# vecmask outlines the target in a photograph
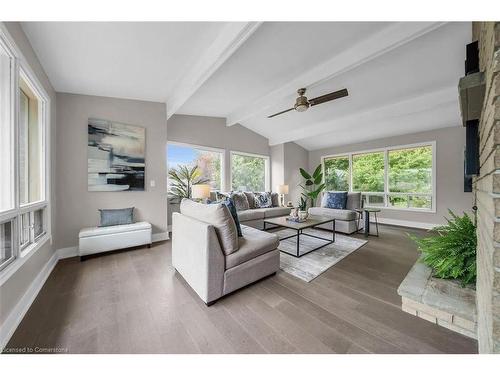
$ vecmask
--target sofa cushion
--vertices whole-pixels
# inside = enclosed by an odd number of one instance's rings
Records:
[[[249,205],[249,209],[254,209],[255,207],[255,196],[253,192],[244,192],[245,196],[246,195]]]
[[[277,217],[281,216],[285,216],[290,214],[291,208],[285,207],[274,207],[270,208],[266,208],[262,209],[264,212],[264,217],[267,218]]]
[[[251,220],[257,220],[264,219],[265,215],[265,209],[249,209],[251,210],[247,210],[238,212],[238,215],[240,222],[243,222]]]
[[[203,204],[192,201],[185,198],[181,201],[180,208],[180,212],[184,215],[212,225],[214,226],[222,249],[226,256],[238,250],[238,238],[236,224],[227,206],[221,203],[215,204]]]
[[[357,212],[350,210],[346,210],[334,209],[319,207],[313,207],[308,210],[310,215],[324,216],[331,217],[337,220],[345,220],[343,221],[355,220],[357,217]]]
[[[353,210],[361,208],[361,192],[349,192],[347,196],[346,209],[351,210]]]
[[[232,192],[231,194],[231,198],[233,201],[237,211],[241,211],[248,210],[249,208],[249,203],[246,195],[242,192]]]
[[[234,267],[257,257],[275,249],[279,246],[279,239],[277,235],[268,232],[260,231],[260,230],[243,225],[242,227],[243,237],[239,238],[239,250],[226,256],[226,269]]]
[[[151,230],[152,227],[150,223],[146,222],[135,222],[137,223],[118,225],[113,226],[97,227],[85,228],[79,231],[79,238],[83,238],[90,237],[113,234],[130,232],[144,230]]]

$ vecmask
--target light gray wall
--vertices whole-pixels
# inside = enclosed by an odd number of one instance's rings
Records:
[[[302,189],[299,185],[304,181],[300,174],[299,169],[302,168],[308,170],[309,158],[309,154],[307,150],[293,142],[288,142],[284,144],[284,162],[283,166],[284,170],[284,182],[289,185],[289,193],[285,198],[286,201],[292,201],[293,205],[298,205],[302,193]]]
[[[56,222],[57,229],[56,246],[60,248],[78,245],[78,231],[85,227],[98,225],[98,208],[112,208],[135,207],[135,220],[144,220],[153,224],[153,233],[167,232],[166,164],[166,145],[167,139],[166,116],[166,107],[164,103],[160,103],[73,94],[57,93],[57,118],[58,124],[57,141],[58,159],[57,172],[58,206]],[[87,130],[89,117],[99,118],[146,127],[146,162],[145,191],[105,192],[88,192],[87,177],[87,144],[88,134]],[[150,187],[150,180],[155,180],[156,186]]]
[[[6,22],[5,26],[26,59],[29,65],[50,97],[51,103],[50,140],[51,146],[50,155],[51,173],[49,177],[51,182],[51,203],[52,214],[51,223],[53,238],[57,233],[57,228],[55,224],[56,200],[56,185],[55,181],[56,157],[55,137],[56,135],[56,94],[51,84],[21,27],[18,22]],[[48,241],[44,246],[39,249],[18,269],[16,273],[7,280],[0,288],[0,326],[2,326],[11,312],[26,292],[38,274],[54,253],[54,247]]]
[[[380,139],[368,142],[329,148],[309,152],[309,165],[311,169],[321,162],[321,156],[393,146],[432,141],[436,141],[436,213],[430,213],[382,209],[380,217],[389,219],[410,221],[435,224],[445,223],[444,216],[448,216],[448,208],[452,209],[455,213],[460,214],[465,211],[470,211],[473,204],[473,198],[472,193],[463,193],[463,175],[464,171],[463,160],[463,153],[465,142],[465,131],[460,125],[436,130]]]
[[[225,157],[225,184],[227,191],[230,186],[230,155],[229,151],[239,151],[270,156],[270,148],[268,143],[268,139],[240,125],[226,126],[226,120],[222,118],[200,116],[184,115],[173,115],[168,121],[167,127],[168,141],[172,141],[208,147],[218,148],[226,150]],[[176,204],[169,208],[169,222],[170,224],[171,214],[177,210]]]
[[[275,145],[270,147],[271,167],[271,190],[276,191],[278,185],[282,185],[285,184],[284,167],[284,144]]]

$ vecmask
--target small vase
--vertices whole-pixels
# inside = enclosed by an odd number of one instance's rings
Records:
[[[299,211],[298,214],[298,216],[300,220],[304,220],[307,219],[308,215],[308,212],[306,211]]]

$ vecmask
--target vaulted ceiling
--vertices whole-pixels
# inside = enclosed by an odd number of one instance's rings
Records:
[[[309,150],[432,129],[461,125],[456,86],[463,71],[466,44],[471,40],[471,23],[289,22],[190,23],[186,22],[138,23],[53,23],[36,22],[22,24],[56,91],[166,102],[169,116],[175,113],[222,117],[226,118],[228,127],[238,123],[268,138],[271,144],[294,141]],[[323,104],[300,113],[292,111],[268,120],[268,115],[293,106],[297,88],[307,87],[306,96],[311,98],[343,88],[350,90],[348,97]]]

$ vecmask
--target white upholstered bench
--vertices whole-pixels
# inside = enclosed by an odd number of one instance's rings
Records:
[[[79,256],[82,257],[87,255],[99,253],[136,246],[145,245],[151,246],[152,240],[152,227],[150,223],[146,222],[136,222],[138,223],[110,226],[86,228],[79,231]]]

